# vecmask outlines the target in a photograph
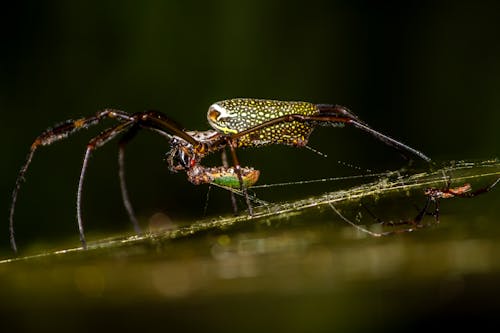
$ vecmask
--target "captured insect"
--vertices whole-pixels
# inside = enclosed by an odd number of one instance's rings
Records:
[[[140,234],[140,228],[130,201],[125,183],[124,157],[126,144],[133,139],[140,129],[146,129],[157,133],[169,140],[171,149],[165,156],[171,172],[185,171],[189,181],[194,184],[217,184],[222,186],[241,190],[245,197],[250,214],[252,214],[252,207],[246,190],[257,182],[260,174],[258,170],[241,166],[236,153],[236,148],[253,147],[275,144],[303,147],[307,145],[311,132],[318,126],[329,126],[338,127],[350,125],[362,130],[407,155],[413,155],[427,162],[432,160],[422,153],[371,128],[345,107],[339,105],[243,98],[219,101],[210,106],[207,115],[208,122],[213,129],[204,131],[188,131],[164,114],[156,111],[147,111],[130,114],[116,109],[106,109],[90,117],[66,121],[45,131],[35,139],[31,146],[28,156],[18,175],[13,192],[9,218],[10,240],[13,250],[17,251],[14,229],[14,211],[20,187],[36,150],[41,146],[46,146],[63,139],[82,129],[88,128],[99,123],[105,119],[115,119],[118,124],[104,131],[89,141],[84,156],[76,194],[77,206],[77,223],[82,246],[86,249],[86,242],[84,233],[81,202],[83,185],[88,163],[93,151],[120,135],[118,157],[120,185],[124,205],[136,231]],[[206,156],[215,152],[225,152],[228,148],[230,152],[233,166],[209,167],[202,166],[200,162]]]
[[[422,222],[425,216],[429,215],[434,217],[434,224],[440,223],[440,199],[461,198],[472,198],[490,191],[500,182],[500,178],[497,178],[494,182],[489,185],[473,191],[471,185],[467,183],[457,187],[452,188],[449,180],[445,188],[426,188],[423,193],[426,197],[426,201],[423,207],[413,219],[409,220],[404,220],[396,222],[391,221],[387,222],[382,220],[376,216],[365,206],[363,206],[372,218],[382,225],[388,225],[395,226],[408,225],[408,228],[399,229],[383,232],[374,232],[364,228],[345,218],[330,202],[330,206],[336,214],[349,224],[361,231],[376,237],[412,232],[419,229],[431,226],[433,223],[424,224]],[[433,211],[429,211],[431,204],[435,207]]]

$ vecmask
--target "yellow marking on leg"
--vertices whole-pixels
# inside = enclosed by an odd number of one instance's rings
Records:
[[[85,118],[81,118],[83,119],[79,119],[75,121],[74,121],[73,125],[75,128],[79,128],[85,125]]]

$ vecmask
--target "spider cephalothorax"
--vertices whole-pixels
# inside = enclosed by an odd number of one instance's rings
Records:
[[[195,145],[177,136],[172,136],[170,140],[170,149],[166,156],[169,169],[173,172],[186,171],[199,164],[200,162],[206,155],[224,148],[227,139],[215,130],[208,130],[206,131],[186,131],[185,133],[197,141]]]
[[[170,171],[175,172],[184,171],[189,169],[193,166],[199,163],[200,157],[196,154],[193,145],[181,139],[173,137],[170,142],[171,148],[167,154],[166,153],[167,159],[168,167]]]

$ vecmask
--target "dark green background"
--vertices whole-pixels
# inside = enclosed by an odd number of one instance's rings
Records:
[[[149,109],[161,110],[190,129],[207,129],[206,109],[214,101],[236,97],[252,97],[344,104],[375,128],[421,150],[436,160],[494,157],[499,151],[498,131],[500,96],[500,51],[498,14],[500,7],[497,2],[437,1],[406,1],[399,6],[367,1],[227,1],[205,2],[179,1],[20,1],[2,9],[2,51],[0,55],[0,95],[2,156],[0,185],[2,196],[0,210],[6,214],[15,177],[33,139],[46,128],[64,120],[91,114],[107,106],[133,112]],[[49,239],[51,233],[68,235],[74,232],[75,190],[85,143],[104,127],[80,134],[69,140],[38,151],[20,195],[16,219],[19,242],[31,242],[33,238]],[[273,147],[241,152],[242,163],[262,169],[261,184],[351,174],[359,171],[338,164],[338,160],[375,171],[398,168],[405,163],[398,153],[355,129],[341,130],[325,128],[314,132],[310,144],[330,156],[326,159],[307,151],[284,147]],[[162,157],[169,147],[165,140],[147,132],[130,145],[127,163],[131,195],[139,215],[146,218],[158,210],[167,211],[174,220],[201,216],[207,187],[196,187],[188,183],[183,174],[171,175]],[[95,154],[91,162],[84,194],[84,210],[88,230],[129,229],[120,201],[116,169],[116,145],[111,144]],[[213,190],[208,214],[230,211],[226,194]],[[219,164],[217,157],[206,163]],[[2,245],[8,245],[5,232]]]
[[[18,1],[2,6],[0,21],[1,41],[0,64],[0,133],[2,157],[0,165],[0,210],[4,217],[0,244],[3,257],[9,257],[7,220],[11,191],[32,140],[44,129],[66,119],[89,115],[108,106],[131,112],[153,109],[161,110],[190,129],[208,129],[205,113],[209,105],[218,100],[237,97],[250,97],[343,104],[375,128],[426,153],[438,162],[453,159],[484,159],[498,156],[500,145],[498,132],[500,96],[500,3],[496,1],[401,1],[398,6],[378,1],[190,1]],[[215,329],[228,309],[245,318],[246,301],[271,316],[275,307],[304,304],[304,308],[293,308],[311,319],[296,329],[319,326],[326,331],[330,325],[311,325],[319,307],[324,312],[333,300],[338,308],[350,299],[353,318],[345,317],[347,328],[351,320],[358,322],[357,311],[383,310],[387,303],[379,300],[395,300],[386,315],[405,303],[407,290],[414,303],[399,321],[427,329],[427,324],[439,322],[439,313],[422,312],[427,320],[412,319],[412,308],[428,309],[434,288],[406,289],[404,280],[394,290],[389,279],[379,290],[372,284],[336,299],[327,293],[324,302],[308,294],[282,298],[280,294],[241,297],[241,290],[220,309],[213,306],[219,291],[207,298],[172,301],[166,309],[159,303],[129,306],[140,287],[121,303],[119,298],[87,302],[80,316],[65,306],[63,291],[55,305],[46,308],[46,313],[70,313],[82,323],[98,321],[94,304],[105,318],[108,304],[117,320],[123,307],[161,322],[165,311],[177,309],[181,314],[173,324],[191,323],[199,312]],[[21,249],[42,241],[40,248],[51,248],[63,238],[73,246],[78,245],[75,218],[76,186],[86,142],[103,129],[104,125],[38,151],[20,195],[16,215],[17,239]],[[310,145],[330,156],[326,159],[309,151],[285,147],[270,147],[240,152],[241,162],[262,170],[261,183],[309,179],[397,169],[406,163],[396,152],[357,130],[321,128],[312,135]],[[166,140],[146,132],[130,145],[127,158],[130,193],[143,226],[154,212],[163,211],[176,223],[202,217],[207,187],[196,187],[187,182],[184,174],[170,174],[162,157],[169,148]],[[94,153],[84,190],[84,216],[89,238],[132,231],[120,199],[116,161],[117,145],[111,144]],[[207,214],[215,215],[231,212],[227,192],[212,191]],[[271,202],[305,195],[299,187],[257,192],[258,196]],[[443,307],[448,319],[465,303],[474,308],[490,290],[485,288],[464,298],[456,307]],[[30,283],[16,277],[11,284],[22,290],[18,305],[20,311],[31,299]],[[54,287],[50,263],[45,267],[42,261],[40,277],[48,278],[47,291],[35,288],[49,303]],[[477,288],[485,279],[494,287],[497,276],[468,277]],[[33,268],[29,264],[20,270],[13,269],[6,277],[29,276]],[[1,296],[4,306],[18,296],[16,288],[9,288],[8,296]],[[31,318],[37,318],[37,307],[47,303],[31,303]],[[280,314],[281,320],[297,318],[286,311]],[[371,290],[371,303],[358,296]],[[206,160],[211,166],[220,163],[217,156]],[[114,258],[100,265],[120,265]],[[328,190],[340,189],[347,184],[334,184]],[[338,163],[357,165],[361,171]],[[313,295],[324,295],[320,288]],[[313,188],[313,194],[325,189]],[[36,327],[35,319],[27,327]]]
[[[240,96],[345,104],[371,126],[426,153],[438,162],[459,159],[487,159],[499,156],[500,56],[500,3],[496,1],[401,1],[397,6],[378,1],[141,1],[19,1],[2,5],[0,20],[0,140],[2,144],[0,170],[1,258],[13,256],[8,247],[8,207],[16,176],[34,138],[48,127],[64,120],[92,114],[107,106],[131,112],[159,109],[190,129],[207,130],[206,111],[211,102]],[[227,233],[236,245],[239,239],[282,245],[290,238],[299,249],[247,257],[234,260],[269,268],[254,278],[222,279],[216,273],[220,263],[211,252],[218,235],[203,236],[132,251],[93,252],[0,266],[1,327],[47,328],[52,326],[81,332],[105,325],[111,330],[153,325],[166,330],[175,326],[203,330],[259,331],[263,328],[292,331],[320,331],[370,329],[402,331],[470,325],[471,330],[498,314],[498,267],[492,264],[485,269],[453,271],[464,260],[474,266],[476,249],[492,263],[498,255],[495,206],[499,193],[492,193],[463,206],[455,200],[443,209],[445,218],[436,230],[380,240],[344,238],[345,232],[331,226],[331,211],[310,221],[298,219],[299,228],[255,226],[242,233]],[[76,188],[86,142],[113,122],[109,122],[37,152],[20,195],[15,219],[19,247],[23,251],[79,246],[75,218]],[[311,146],[329,155],[327,159],[302,148],[270,147],[240,151],[240,161],[262,170],[261,184],[393,170],[407,163],[391,148],[354,129],[321,128],[311,136]],[[208,187],[191,185],[184,174],[171,175],[163,158],[169,142],[146,132],[130,144],[127,157],[129,190],[143,227],[151,215],[162,210],[177,224],[202,217]],[[93,154],[84,191],[84,217],[89,240],[131,232],[119,193],[115,144],[110,144]],[[152,271],[157,279],[177,282],[187,270],[200,280],[201,289],[183,298],[167,298],[148,285]],[[74,282],[93,284],[93,275],[103,271],[111,290],[99,296],[82,295]],[[306,196],[304,188],[292,187],[276,190],[258,190],[259,198],[276,201]],[[213,190],[208,205],[208,216],[231,213],[227,192]],[[400,265],[380,278],[364,274],[381,270],[396,257]],[[308,188],[313,195],[350,186],[344,183],[330,183],[325,187]],[[322,239],[304,250],[300,244],[301,233]],[[218,155],[205,160],[210,166],[220,164]],[[442,290],[452,293],[451,302],[439,295]],[[329,261],[330,256],[345,258],[341,263]],[[211,278],[203,281],[206,267]]]

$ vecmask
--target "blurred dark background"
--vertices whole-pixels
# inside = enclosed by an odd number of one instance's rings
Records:
[[[8,247],[7,218],[11,192],[18,171],[34,138],[46,128],[64,120],[92,114],[106,106],[133,112],[149,109],[161,110],[190,129],[207,130],[206,109],[214,101],[237,97],[250,97],[341,104],[347,106],[373,127],[424,152],[436,160],[489,158],[498,156],[500,145],[498,134],[500,95],[500,3],[493,1],[405,1],[395,5],[371,1],[211,1],[18,1],[3,6],[1,18],[2,47],[0,55],[0,131],[2,146],[0,211],[4,213],[2,248]],[[16,225],[19,245],[66,235],[76,238],[75,208],[76,188],[86,142],[113,122],[108,122],[49,147],[42,147],[35,156],[17,205]],[[322,128],[311,135],[311,146],[329,155],[326,159],[309,151],[285,147],[270,147],[239,152],[241,161],[262,170],[261,183],[266,183],[347,175],[361,172],[337,161],[376,171],[399,169],[407,163],[396,152],[357,130]],[[131,197],[143,223],[155,212],[164,211],[175,221],[202,217],[207,187],[196,187],[188,183],[184,174],[170,174],[163,159],[169,148],[167,141],[150,133],[143,133],[130,145],[127,157],[127,172]],[[131,231],[122,203],[117,178],[116,143],[96,151],[90,165],[84,191],[84,213],[87,230],[91,233],[98,230]],[[227,193],[213,190],[207,214],[231,212]],[[265,199],[278,200],[287,197],[276,191],[271,197],[259,192]],[[218,157],[213,157],[206,164],[219,164]]]

